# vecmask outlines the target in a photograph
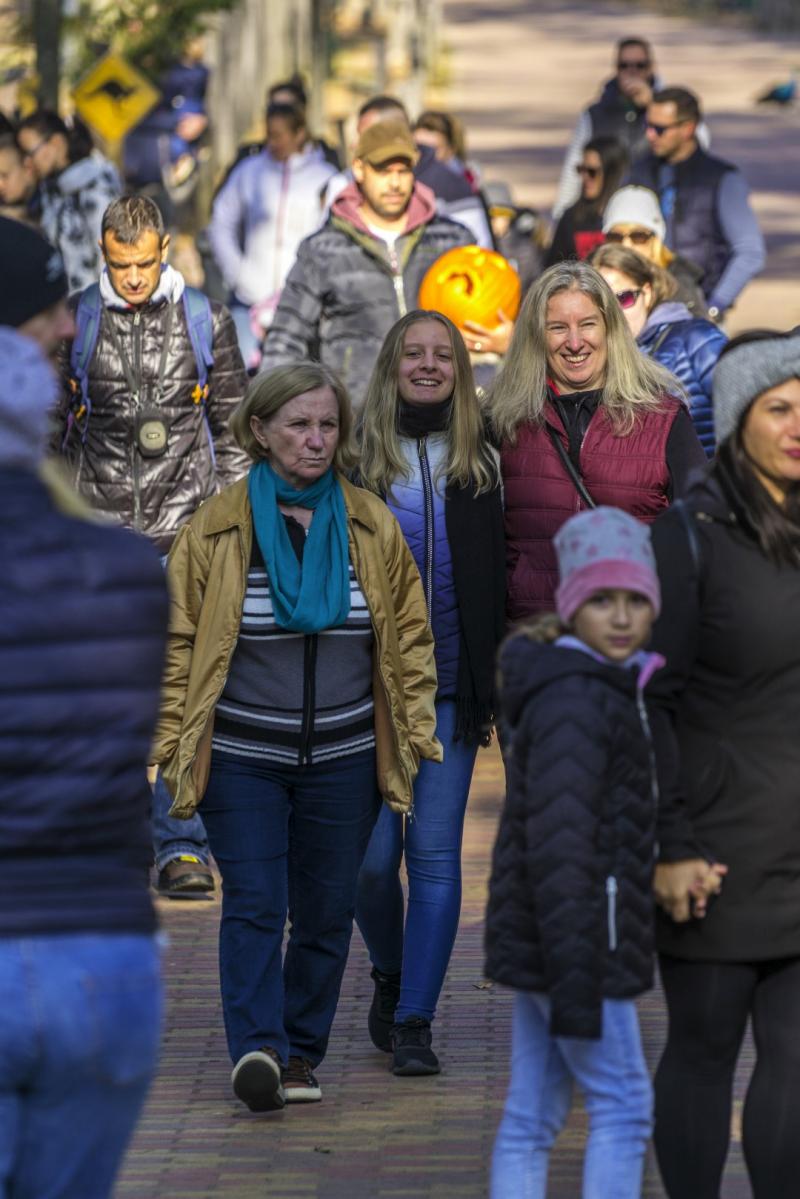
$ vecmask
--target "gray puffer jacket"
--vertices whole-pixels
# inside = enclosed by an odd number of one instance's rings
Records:
[[[69,345],[64,345],[60,361],[64,390],[57,421],[58,443],[73,473],[77,489],[96,510],[148,535],[162,553],[167,553],[178,530],[206,498],[244,475],[249,464],[229,433],[228,420],[244,395],[247,381],[232,319],[226,308],[212,302],[214,364],[209,371],[209,396],[205,405],[195,402],[192,394],[198,382],[198,371],[187,328],[182,300],[183,278],[168,266],[151,301],[135,310],[114,298],[106,273],[100,281],[105,310],[89,372],[90,418],[79,426],[73,424],[64,443],[71,399]],[[141,425],[156,418],[166,427],[166,448],[160,456],[144,456],[139,447]],[[141,393],[138,403],[131,392],[114,334],[125,350],[135,376],[140,362]],[[170,304],[173,312],[161,388],[157,384]]]
[[[327,225],[300,243],[296,261],[287,278],[276,313],[265,342],[262,370],[311,358],[335,370],[344,382],[355,407],[360,408],[383,340],[397,319],[416,306],[419,288],[427,270],[443,254],[454,247],[471,244],[475,239],[467,228],[437,213],[432,191],[417,182],[409,204],[406,229],[391,249],[367,228],[360,213],[361,195],[354,182],[335,200]]]

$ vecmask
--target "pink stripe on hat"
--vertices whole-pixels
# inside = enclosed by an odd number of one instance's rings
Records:
[[[555,597],[558,615],[565,624],[569,623],[577,610],[596,592],[611,589],[623,589],[644,595],[652,604],[655,615],[659,614],[661,605],[660,588],[657,576],[647,566],[629,561],[607,559],[594,562],[572,573],[557,589]]]

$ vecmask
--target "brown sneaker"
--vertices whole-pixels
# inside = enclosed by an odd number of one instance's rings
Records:
[[[168,862],[159,873],[157,887],[159,894],[167,898],[187,900],[209,898],[215,887],[213,875],[210,869],[195,855],[184,854]]]
[[[290,1056],[288,1066],[282,1070],[282,1080],[286,1103],[316,1102],[321,1100],[322,1096],[321,1088],[312,1071],[311,1065],[306,1059],[296,1056]]]
[[[246,1104],[251,1111],[258,1112],[277,1110],[284,1108],[286,1100],[282,1083],[282,1067],[276,1051],[270,1047],[266,1046],[246,1054],[237,1061],[231,1076],[232,1087],[236,1096]]]

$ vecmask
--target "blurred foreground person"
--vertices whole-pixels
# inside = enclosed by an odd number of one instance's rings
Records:
[[[58,383],[46,356],[72,321],[63,301],[68,286],[59,255],[32,231],[6,221],[0,223],[0,245],[7,284],[0,309],[0,333],[0,552],[4,566],[0,583],[0,1195],[24,1199],[107,1199],[156,1067],[161,1019],[159,954],[149,887],[149,792],[145,768],[157,714],[167,617],[167,593],[157,554],[142,537],[94,522],[80,500],[42,465]],[[8,240],[29,237],[26,255],[14,255]]]
[[[717,1199],[730,1140],[734,1072],[748,1022],[752,1023],[756,1059],[743,1110],[742,1145],[754,1199],[790,1199],[797,1195],[800,1169],[800,837],[798,703],[800,699],[800,335],[750,332],[728,343],[714,372],[713,401],[719,451],[706,476],[689,491],[683,507],[664,514],[654,525],[653,542],[663,589],[663,605],[652,643],[668,659],[650,694],[660,790],[656,895],[665,912],[657,926],[660,973],[669,1012],[668,1039],[655,1078],[656,1110],[655,1145],[666,1193],[672,1199]],[[703,920],[690,919],[688,888],[714,861],[728,866],[724,887]]]

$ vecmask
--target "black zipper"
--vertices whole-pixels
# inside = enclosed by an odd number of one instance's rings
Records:
[[[316,666],[318,642],[318,633],[304,636],[303,705],[303,714],[301,732],[299,758],[299,766],[312,764],[315,701],[316,679]]]
[[[133,423],[135,429],[140,403],[140,392],[142,376],[142,355],[141,312],[137,307],[133,320],[134,366],[134,377],[137,381],[137,388],[132,395],[133,405]],[[135,438],[131,437],[131,467],[133,494],[133,527],[139,530],[142,526],[142,519],[139,468],[139,457],[136,449]]]
[[[434,522],[433,489],[426,446],[426,437],[419,437],[418,442],[418,453],[420,462],[424,509],[424,563],[425,567],[423,582],[429,617],[432,615],[433,566],[434,552]]]

